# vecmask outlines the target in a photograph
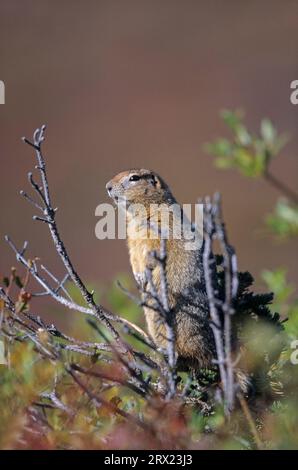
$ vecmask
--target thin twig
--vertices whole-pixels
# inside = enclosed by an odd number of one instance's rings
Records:
[[[275,176],[267,169],[264,173],[264,179],[276,189],[280,191],[290,200],[295,204],[298,205],[298,194],[290,188],[283,182],[281,181]]]
[[[264,448],[263,444],[261,440],[250,411],[246,401],[244,397],[243,397],[241,393],[237,393],[237,397],[239,401],[244,415],[248,423],[250,429],[253,436],[258,450],[262,450]]]

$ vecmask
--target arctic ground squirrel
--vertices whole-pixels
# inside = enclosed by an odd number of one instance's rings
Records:
[[[194,371],[212,366],[212,359],[216,358],[214,339],[210,324],[207,296],[205,291],[201,249],[190,247],[189,235],[182,233],[180,238],[176,238],[173,234],[179,216],[175,218],[169,209],[170,218],[168,226],[169,232],[166,241],[166,275],[168,300],[175,339],[178,369]],[[146,270],[152,262],[152,252],[159,253],[161,246],[161,206],[170,208],[174,206],[182,213],[182,209],[177,203],[168,186],[161,177],[152,171],[144,169],[132,169],[118,174],[106,184],[106,188],[109,195],[116,203],[120,210],[125,210],[127,225],[127,240],[131,266],[137,284],[143,297],[148,298],[147,288]],[[165,348],[167,339],[165,322],[161,320],[159,312],[147,306],[143,307],[149,333],[157,347]],[[153,282],[159,293],[161,285],[161,267],[157,264],[151,268]],[[143,224],[144,220],[148,223]]]

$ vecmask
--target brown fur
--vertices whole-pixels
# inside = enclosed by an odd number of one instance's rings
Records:
[[[194,369],[210,366],[211,360],[215,355],[213,334],[209,325],[209,316],[200,261],[200,250],[185,250],[186,239],[170,239],[166,241],[167,255],[166,273],[168,286],[168,300],[172,311],[178,357],[178,365],[182,368],[189,368]],[[135,169],[118,173],[106,186],[110,196],[119,204],[125,197],[128,208],[130,204],[143,204],[148,210],[146,215],[147,219],[157,216],[158,226],[161,220],[157,213],[149,213],[149,204],[164,204],[168,206],[176,203],[168,186],[157,174],[149,170],[141,169]],[[154,250],[160,250],[160,239],[149,239],[145,237],[147,228],[141,223],[138,227],[138,235],[144,235],[144,239],[133,239],[129,226],[132,217],[128,210],[128,246],[131,265],[136,280],[141,289],[147,289],[143,283],[145,270],[150,262],[150,253]],[[145,306],[144,311],[149,333],[157,346],[165,346],[165,328],[164,323],[159,321],[159,313]],[[160,286],[160,271],[158,266],[153,267],[153,280],[158,290]],[[129,182],[129,178],[133,175],[141,176],[141,180]],[[173,219],[170,219],[170,233],[173,233]]]

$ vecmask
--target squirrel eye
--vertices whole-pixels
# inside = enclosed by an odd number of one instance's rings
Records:
[[[140,176],[136,175],[132,175],[131,177],[130,175],[129,181],[136,181],[140,180]]]

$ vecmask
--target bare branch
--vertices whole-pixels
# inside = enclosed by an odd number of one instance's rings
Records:
[[[161,237],[160,240],[160,252],[152,254],[160,267],[160,302],[162,306],[162,313],[164,314],[164,318],[166,329],[167,344],[168,376],[168,390],[167,397],[168,399],[173,398],[176,392],[176,362],[175,341],[175,337],[173,321],[174,316],[169,305],[168,296],[168,286],[166,272],[167,255],[166,250],[166,240]],[[152,277],[150,278],[151,286],[153,286]],[[154,289],[154,293],[156,296],[156,289]]]
[[[69,275],[75,284],[79,289],[83,297],[93,312],[94,316],[106,326],[117,341],[118,341],[122,348],[127,349],[126,346],[120,338],[118,333],[110,322],[114,317],[110,312],[106,312],[103,308],[95,303],[92,292],[90,293],[76,271],[69,257],[65,246],[60,236],[55,219],[55,211],[51,203],[51,200],[44,158],[42,154],[41,145],[45,138],[44,134],[46,127],[43,125],[40,129],[36,129],[33,138],[33,143],[23,137],[24,142],[35,148],[38,165],[38,169],[40,173],[42,184],[42,189],[35,183],[31,174],[29,174],[29,179],[33,187],[39,195],[45,205],[44,212],[47,217],[43,218],[37,216],[33,217],[48,224],[55,247]]]
[[[217,355],[217,360],[212,361],[218,365],[222,384],[223,394],[225,408],[227,415],[233,409],[235,401],[234,364],[232,356],[232,336],[231,317],[234,312],[233,304],[238,292],[238,283],[237,260],[236,255],[233,248],[229,245],[222,217],[220,201],[220,195],[216,193],[212,200],[209,198],[205,198],[204,205],[204,237],[203,260],[204,273],[211,321],[210,323],[214,336]],[[217,279],[216,264],[212,250],[213,242],[216,238],[218,240],[223,254],[223,265],[225,276],[225,297],[223,302],[217,296],[218,292]],[[222,326],[220,311],[224,313],[224,323]]]

